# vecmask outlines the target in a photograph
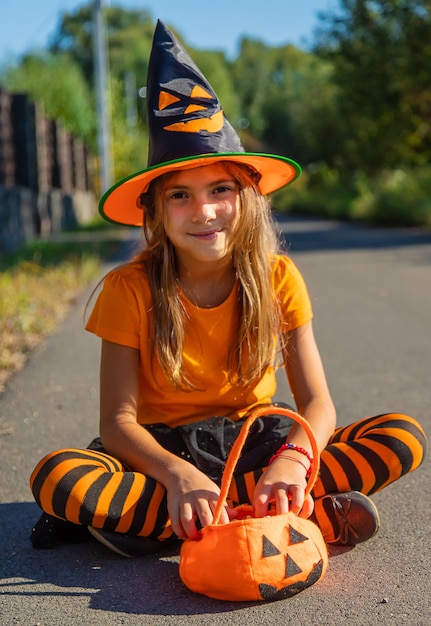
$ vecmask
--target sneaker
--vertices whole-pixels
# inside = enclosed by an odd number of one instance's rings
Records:
[[[315,510],[312,518],[320,528],[326,543],[334,545],[354,546],[371,538],[376,534],[380,526],[380,522],[378,510],[372,500],[362,493],[354,491],[343,493],[329,494],[315,500]]]
[[[134,558],[157,553],[161,550],[168,544],[177,538],[161,542],[147,537],[137,536],[103,530],[88,526],[88,530],[94,538],[111,550],[124,557],[129,558]]]
[[[33,527],[29,538],[32,544],[35,549],[53,549],[60,543],[77,543],[90,540],[90,537],[86,526],[79,525],[60,519],[43,512],[38,521]]]

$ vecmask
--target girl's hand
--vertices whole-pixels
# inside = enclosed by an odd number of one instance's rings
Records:
[[[253,505],[256,517],[262,517],[267,514],[270,504],[274,503],[278,514],[285,513],[291,511],[300,517],[307,518],[312,514],[314,507],[314,501],[310,494],[305,497],[305,490],[307,482],[305,476],[306,470],[298,463],[282,456],[280,456],[267,468],[257,483],[254,494]]]
[[[178,537],[182,539],[191,538],[195,539],[199,537],[198,520],[202,528],[213,522],[213,515],[220,491],[219,487],[203,473],[190,463],[182,461],[180,467],[176,466],[178,471],[172,472],[167,487],[167,504],[173,530]],[[235,515],[226,507],[221,513],[220,524],[228,523],[231,516]]]

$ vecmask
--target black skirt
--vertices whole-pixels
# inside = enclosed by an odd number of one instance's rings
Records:
[[[220,485],[224,467],[230,451],[247,417],[237,421],[221,416],[214,416],[201,421],[173,428],[163,424],[144,425],[162,447],[176,455],[192,463],[212,480]],[[235,470],[235,475],[242,475],[248,472],[258,470],[268,465],[269,460],[286,440],[293,423],[290,419],[283,415],[277,415],[276,406],[292,409],[284,403],[278,403],[274,405],[274,413],[257,419],[252,425],[250,432]],[[96,437],[87,448],[105,452],[101,439]]]

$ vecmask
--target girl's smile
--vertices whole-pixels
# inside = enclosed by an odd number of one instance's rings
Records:
[[[215,239],[220,230],[213,230],[205,232],[194,233],[191,235],[199,239],[206,240],[211,240]]]

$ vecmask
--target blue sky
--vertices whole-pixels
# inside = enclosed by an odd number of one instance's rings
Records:
[[[335,8],[338,0],[214,0],[209,1],[201,0],[104,0],[105,7],[110,4],[132,9],[147,9],[155,20],[159,18],[177,29],[184,38],[187,44],[196,48],[224,50],[229,56],[236,56],[238,43],[241,37],[245,35],[263,40],[266,44],[277,46],[290,43],[306,49],[318,21],[317,12]],[[80,0],[0,0],[0,64],[7,62],[29,50],[46,46],[49,37],[55,30],[62,12],[70,12],[89,2]],[[213,13],[208,12],[208,5],[213,6]]]

